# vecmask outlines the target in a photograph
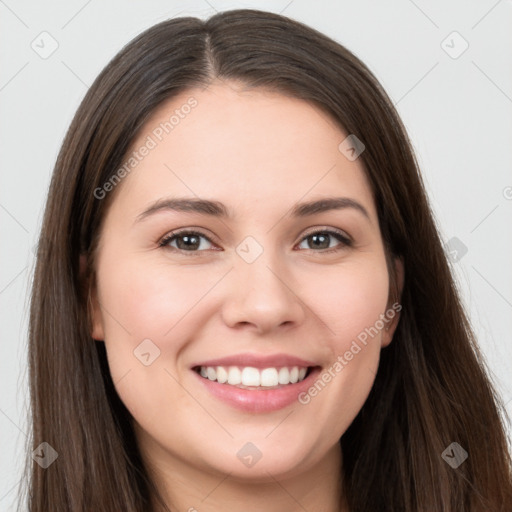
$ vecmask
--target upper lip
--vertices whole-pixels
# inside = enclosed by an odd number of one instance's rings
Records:
[[[316,366],[315,363],[298,357],[286,354],[278,354],[266,355],[246,353],[247,354],[238,354],[225,357],[200,362],[192,365],[192,368],[197,367],[233,366],[248,367],[253,367],[261,369],[272,367],[309,367]]]

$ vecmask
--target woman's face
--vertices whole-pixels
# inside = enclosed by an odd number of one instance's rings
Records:
[[[216,83],[207,88],[186,91],[157,110],[134,142],[120,181],[107,184],[96,194],[116,193],[104,221],[95,266],[93,338],[105,341],[111,375],[118,394],[134,418],[137,437],[144,453],[160,468],[184,467],[246,479],[292,476],[340,456],[338,441],[362,407],[374,382],[381,348],[390,342],[399,312],[388,303],[389,277],[374,201],[358,153],[347,149],[346,136],[324,112],[309,103],[259,89],[245,90],[233,83]],[[338,199],[338,207],[312,206],[325,199]]]

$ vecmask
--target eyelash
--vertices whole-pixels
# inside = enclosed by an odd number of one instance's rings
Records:
[[[307,234],[300,240],[299,244],[313,235],[324,234],[330,235],[336,238],[341,244],[333,248],[317,250],[309,249],[308,250],[322,254],[338,252],[339,251],[346,247],[351,247],[354,242],[340,231],[329,229],[321,229]],[[200,231],[188,230],[184,229],[179,231],[172,232],[165,236],[159,243],[159,247],[168,248],[181,253],[187,256],[192,256],[205,251],[194,250],[188,251],[168,246],[169,243],[180,236],[187,235],[192,235],[205,238],[209,242],[213,244],[214,243],[210,238]]]

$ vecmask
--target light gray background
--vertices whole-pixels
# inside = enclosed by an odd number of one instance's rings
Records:
[[[176,15],[210,16],[216,11],[247,7],[282,13],[318,29],[348,47],[370,67],[395,102],[414,144],[443,239],[453,247],[455,236],[468,250],[453,266],[468,312],[497,386],[512,415],[512,264],[512,31],[512,2],[490,0],[454,1],[398,0],[393,2],[292,0],[252,2],[192,1],[101,2],[97,0],[35,1],[0,0],[0,103],[2,122],[0,126],[1,156],[0,222],[2,238],[0,249],[0,306],[2,313],[0,424],[0,511],[13,510],[24,455],[23,444],[27,431],[26,339],[29,291],[34,261],[34,252],[46,192],[59,147],[76,108],[94,78],[120,48],[147,27]],[[45,59],[30,46],[35,46],[40,53],[51,49],[52,37],[58,44],[56,51]],[[470,47],[459,57],[466,40]],[[39,36],[44,30],[52,36]]]

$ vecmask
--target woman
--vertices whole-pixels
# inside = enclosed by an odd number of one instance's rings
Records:
[[[306,26],[278,15],[248,9],[219,13],[205,22],[191,17],[159,23],[135,39],[112,60],[90,88],[69,129],[54,171],[42,230],[31,305],[30,332],[30,371],[35,455],[30,469],[29,509],[33,512],[51,511],[274,510],[369,511],[512,511],[511,466],[498,398],[484,370],[471,328],[461,305],[406,132],[385,92],[363,63],[342,46]]]

